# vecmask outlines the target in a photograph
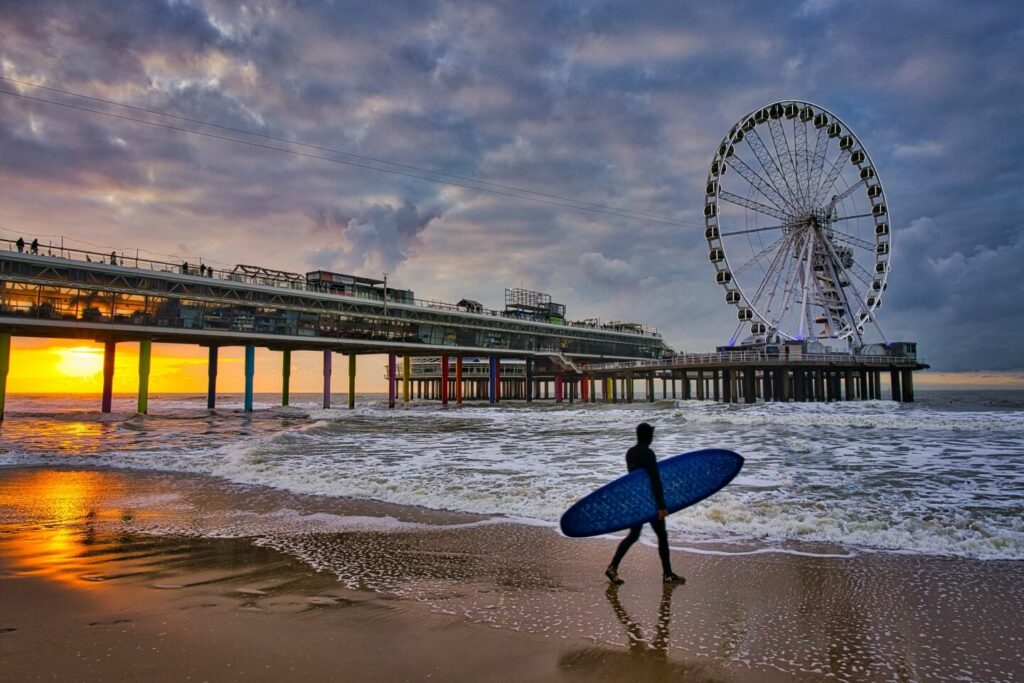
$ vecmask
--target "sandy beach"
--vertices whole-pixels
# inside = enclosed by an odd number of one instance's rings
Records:
[[[271,680],[306,679],[385,680],[1016,680],[1024,674],[1019,656],[1024,567],[1018,562],[991,562],[882,553],[850,553],[831,547],[795,547],[787,552],[743,554],[710,546],[673,553],[673,562],[688,584],[663,591],[653,548],[638,545],[623,564],[624,587],[610,591],[601,574],[615,539],[572,540],[548,528],[371,502],[305,496],[191,476],[117,471],[29,468],[0,471],[0,651],[6,680]]]

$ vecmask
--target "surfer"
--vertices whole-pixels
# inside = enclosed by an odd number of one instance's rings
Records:
[[[664,583],[684,583],[685,579],[675,574],[672,570],[665,521],[667,513],[662,484],[657,465],[657,458],[650,446],[653,440],[654,427],[647,423],[642,423],[637,426],[637,443],[628,450],[626,456],[627,468],[629,472],[642,469],[648,472],[654,497],[658,510],[658,519],[649,522],[658,539],[658,551],[662,566]],[[620,543],[605,573],[609,581],[615,585],[620,585],[624,582],[618,575],[619,564],[632,545],[639,539],[643,524],[631,528],[628,534]]]

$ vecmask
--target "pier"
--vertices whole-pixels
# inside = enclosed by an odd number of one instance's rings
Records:
[[[399,358],[404,369],[418,356],[441,357],[446,372],[462,372],[461,357],[486,357],[489,371],[481,384],[466,387],[468,395],[497,401],[516,394],[501,391],[503,361],[509,359],[575,368],[578,362],[629,362],[661,359],[672,352],[657,332],[637,324],[566,320],[564,305],[552,303],[547,295],[515,289],[506,290],[506,310],[489,310],[467,298],[456,304],[416,299],[412,291],[388,287],[385,281],[322,271],[300,274],[241,264],[229,270],[211,268],[202,263],[172,263],[113,252],[109,254],[50,246],[26,248],[8,239],[0,242],[0,417],[2,413],[12,336],[91,339],[104,344],[102,411],[111,411],[115,353],[120,342],[139,342],[138,413],[148,412],[148,385],[152,343],[194,344],[208,348],[208,409],[215,409],[219,348],[244,347],[245,410],[252,410],[256,346],[281,352],[282,404],[288,405],[292,351],[316,351],[323,354],[323,407],[330,407],[334,353],[347,355],[348,408],[354,407],[357,355],[382,353],[388,357],[388,404],[394,408],[399,398]],[[446,391],[441,400],[463,399],[462,390]],[[402,382],[402,399],[409,400],[410,383]]]

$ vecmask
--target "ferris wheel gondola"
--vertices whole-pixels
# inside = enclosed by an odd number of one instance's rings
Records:
[[[799,101],[779,101],[749,113],[730,129],[714,154],[706,182],[704,212],[708,258],[716,272],[716,280],[725,290],[725,302],[736,307],[739,325],[730,343],[735,343],[747,329],[749,336],[743,340],[755,342],[836,338],[862,345],[865,326],[872,325],[881,333],[874,316],[887,286],[892,250],[889,209],[878,172],[864,146],[848,126],[833,113],[817,105]]]

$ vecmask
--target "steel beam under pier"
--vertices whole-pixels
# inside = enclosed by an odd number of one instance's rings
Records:
[[[913,371],[905,369],[902,372],[902,391],[903,401],[909,403],[914,401]]]

